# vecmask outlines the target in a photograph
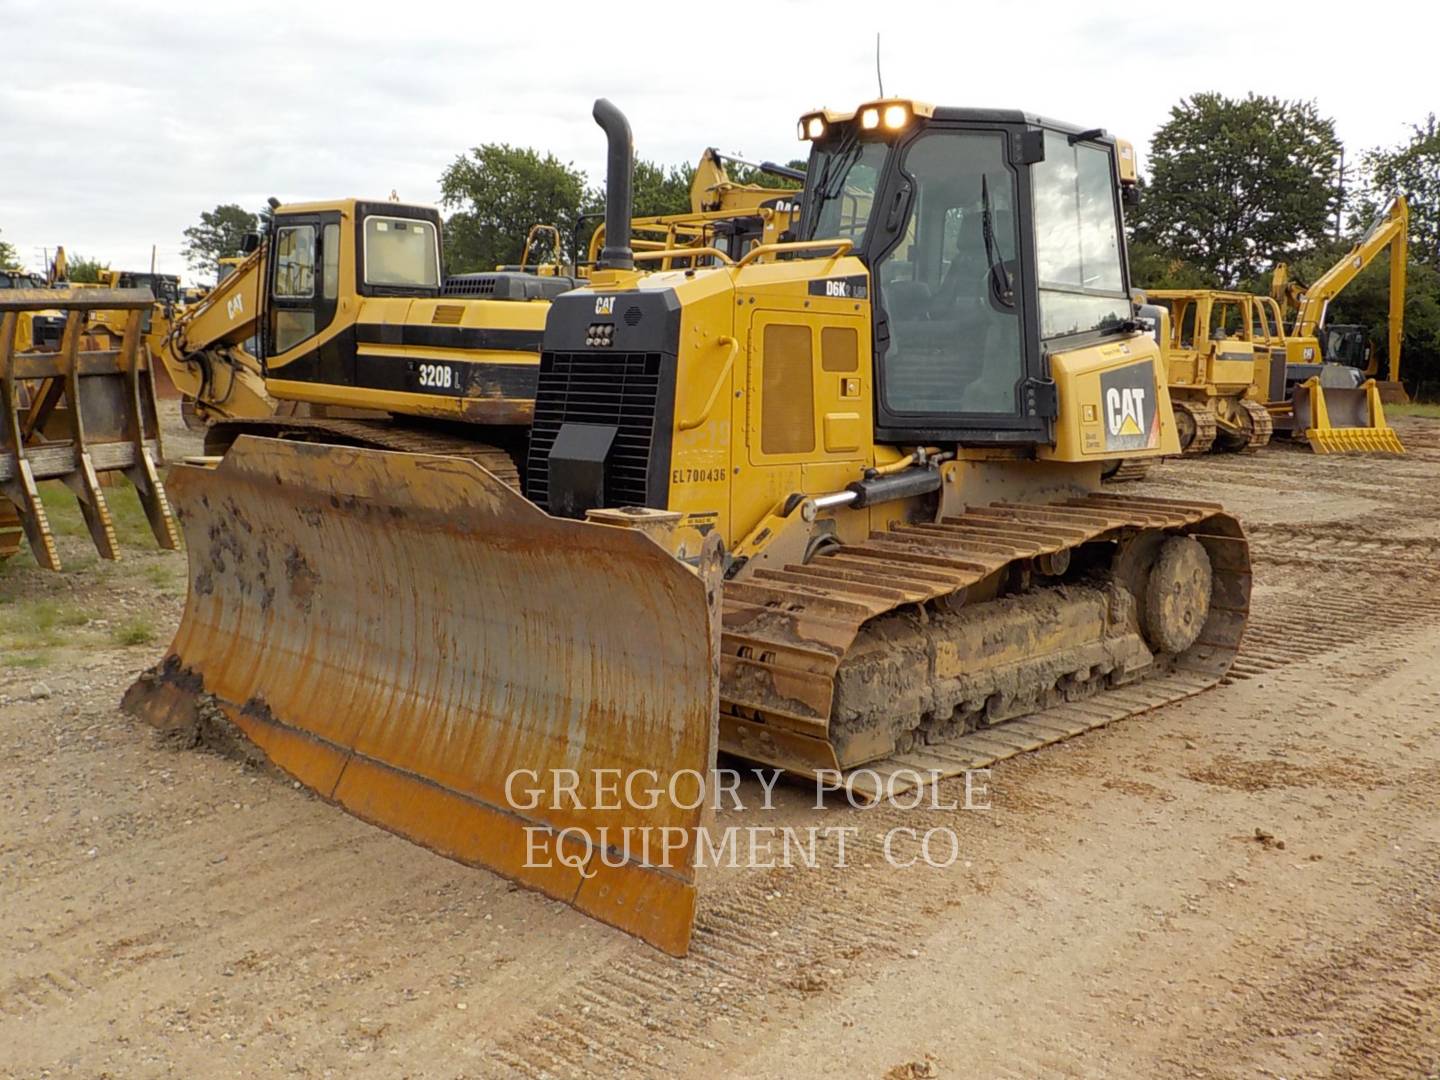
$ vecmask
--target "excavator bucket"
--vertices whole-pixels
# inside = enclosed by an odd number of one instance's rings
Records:
[[[1396,433],[1386,420],[1379,388],[1374,379],[1368,380],[1358,388],[1323,386],[1320,377],[1314,376],[1294,389],[1294,431],[1301,432],[1316,453],[1355,453],[1372,452],[1402,455],[1406,452]]]
[[[127,692],[126,708],[163,730],[230,738],[236,727],[280,769],[353,814],[461,862],[493,870],[680,956],[687,951],[695,904],[694,855],[718,739],[720,559],[715,543],[692,569],[640,530],[550,517],[471,460],[242,437],[214,470],[185,465],[172,473],[171,490],[185,534],[191,581],[182,620],[168,655]]]
[[[22,289],[0,293],[0,560],[18,552],[20,535],[27,539],[36,561],[44,568],[60,571],[62,564],[38,485],[48,479],[60,480],[74,493],[97,552],[105,559],[118,559],[115,530],[101,484],[103,474],[119,472],[133,483],[159,546],[174,550],[179,539],[157,468],[163,454],[149,362],[141,346],[141,318],[155,303],[148,289]],[[124,326],[116,348],[99,348],[84,327],[91,312],[109,312]],[[57,312],[64,321],[57,348],[35,349],[35,335],[21,332],[42,312]]]

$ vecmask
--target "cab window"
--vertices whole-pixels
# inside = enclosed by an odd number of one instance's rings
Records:
[[[283,227],[277,230],[276,241],[276,269],[274,295],[279,298],[302,299],[314,297],[315,247],[315,228],[310,225],[299,226]]]
[[[339,288],[340,227],[337,222],[324,225],[322,249],[322,296],[327,301],[337,299]]]
[[[1007,162],[1005,137],[1002,133],[935,129],[919,136],[905,148],[900,166],[913,185],[911,217],[899,243],[881,259],[877,275],[890,336],[881,371],[883,402],[891,414],[1013,414],[1017,407],[1016,387],[1023,374],[1024,357],[1017,297],[1016,180]]]
[[[815,206],[814,228],[811,233],[814,239],[851,239],[857,249],[862,247],[877,187],[890,148],[883,142],[861,142],[852,135],[842,140],[836,147],[818,151],[809,170],[812,177],[810,198]]]
[[[1080,142],[1072,146],[1065,135],[1045,132],[1045,158],[1032,169],[1041,331],[1043,339],[1115,326],[1129,317],[1130,305],[1124,286],[1117,205],[1109,151]]]
[[[392,287],[435,288],[439,283],[439,262],[436,230],[432,222],[372,215],[365,218],[364,237],[364,281],[369,285]]]

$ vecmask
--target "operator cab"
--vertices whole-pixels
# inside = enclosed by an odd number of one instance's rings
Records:
[[[1116,141],[1098,129],[1086,131],[1015,111],[944,108],[889,98],[848,113],[818,112],[801,117],[800,136],[812,143],[798,235],[801,240],[847,239],[870,271],[876,375],[876,436],[886,442],[1028,443],[1048,441],[1057,406],[1047,353],[1134,330],[1121,216],[1122,171]]]

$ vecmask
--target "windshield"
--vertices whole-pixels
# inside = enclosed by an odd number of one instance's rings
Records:
[[[436,230],[431,222],[369,215],[365,220],[365,280],[368,285],[435,288],[439,283],[439,262]]]
[[[857,250],[863,246],[871,209],[889,147],[883,142],[861,142],[852,134],[841,138],[832,145],[815,151],[806,174],[814,180],[806,197],[810,224],[808,239],[849,238]]]

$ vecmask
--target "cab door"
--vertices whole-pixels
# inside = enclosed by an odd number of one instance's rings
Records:
[[[310,342],[333,322],[339,297],[340,215],[336,213],[276,217],[272,230],[265,357],[275,360],[285,359]]]

